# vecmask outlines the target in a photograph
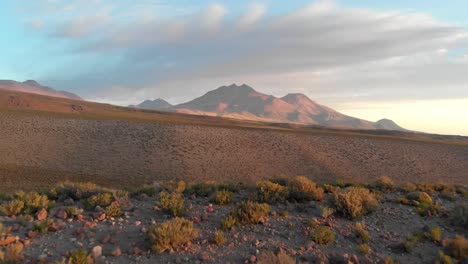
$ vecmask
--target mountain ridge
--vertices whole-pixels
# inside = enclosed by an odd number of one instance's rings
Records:
[[[36,94],[68,99],[79,100],[84,100],[77,95],[73,93],[61,90],[57,90],[50,87],[41,85],[37,81],[33,80],[27,80],[23,82],[19,82],[12,80],[0,80],[0,90],[6,90],[23,92]]]

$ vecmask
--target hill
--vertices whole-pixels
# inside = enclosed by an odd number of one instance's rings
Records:
[[[146,100],[143,102],[137,105],[131,105],[128,107],[141,108],[139,109],[156,110],[167,109],[171,107],[172,107],[172,105],[166,101],[160,98],[153,100]]]
[[[56,90],[52,88],[45,86],[40,85],[39,83],[33,80],[29,80],[24,82],[18,82],[10,80],[0,80],[0,90],[6,90],[23,92],[43,95],[55,97],[71,99],[76,100],[83,100],[75,94],[69,92]]]

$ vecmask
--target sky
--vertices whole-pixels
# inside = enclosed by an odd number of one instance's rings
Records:
[[[407,129],[434,133],[468,135],[468,0],[399,0],[387,1],[365,0],[299,0],[219,1],[169,0],[0,0],[0,79],[26,80],[33,79],[44,85],[73,92],[88,100],[124,105],[135,104],[147,99],[163,98],[172,103],[182,103],[223,85],[246,83],[261,92],[279,96],[299,92],[308,95],[311,99],[349,115],[373,121],[388,117]]]

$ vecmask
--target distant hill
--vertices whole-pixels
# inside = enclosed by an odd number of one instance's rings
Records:
[[[143,102],[137,105],[130,105],[129,107],[152,110],[158,110],[170,108],[172,105],[166,101],[160,98],[153,100],[146,100]]]
[[[65,91],[56,90],[52,88],[45,86],[40,85],[39,83],[33,80],[29,80],[24,82],[19,82],[11,80],[0,80],[0,90],[7,90],[23,92],[43,95],[55,97],[71,99],[76,100],[84,100],[75,94]]]
[[[377,122],[373,122],[345,115],[311,100],[306,95],[298,93],[292,93],[280,98],[258,92],[251,87],[245,84],[239,86],[233,84],[229,86],[223,86],[191,101],[177,105],[172,106],[162,99],[158,99],[154,101],[146,101],[136,106],[139,108],[155,110],[165,110],[188,114],[216,116],[250,120],[273,122],[281,122],[323,126],[339,128],[370,129],[377,129],[407,131],[390,120],[384,119]]]

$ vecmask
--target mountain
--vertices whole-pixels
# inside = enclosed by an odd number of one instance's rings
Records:
[[[137,105],[130,105],[129,107],[152,110],[158,110],[170,108],[172,105],[166,101],[160,98],[153,100],[146,100],[143,102]]]
[[[387,119],[383,119],[377,122],[373,122],[345,115],[309,99],[306,95],[298,93],[292,93],[280,98],[258,92],[251,87],[245,84],[239,86],[234,84],[228,86],[223,86],[191,101],[167,108],[167,110],[191,114],[228,117],[242,119],[275,122],[282,122],[332,127],[343,128],[366,129],[379,129],[404,131],[406,130],[397,125],[392,121]]]
[[[76,100],[84,100],[75,94],[65,91],[56,90],[52,88],[45,86],[40,85],[39,83],[33,80],[28,80],[24,82],[19,82],[11,80],[0,80],[0,90],[7,90],[23,92],[43,95],[55,97],[71,99]]]

